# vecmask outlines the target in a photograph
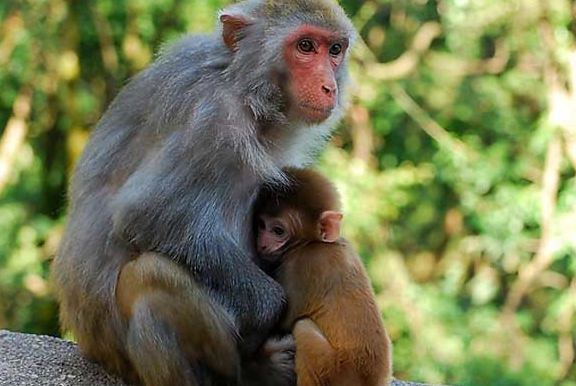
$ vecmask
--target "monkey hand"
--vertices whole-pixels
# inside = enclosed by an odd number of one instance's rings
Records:
[[[259,350],[255,358],[251,360],[247,368],[246,377],[244,385],[256,386],[292,386],[296,385],[296,374],[294,369],[295,343],[291,334],[283,336],[273,336],[266,341]]]
[[[263,345],[262,350],[275,370],[280,372],[284,377],[285,383],[288,384],[289,379],[295,379],[294,366],[294,360],[296,347],[292,334],[288,334],[282,337],[274,336],[268,339]]]

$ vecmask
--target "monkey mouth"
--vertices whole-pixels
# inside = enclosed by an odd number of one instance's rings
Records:
[[[334,107],[320,107],[302,103],[299,105],[300,109],[304,110],[306,117],[313,121],[322,121],[328,118],[332,113]]]

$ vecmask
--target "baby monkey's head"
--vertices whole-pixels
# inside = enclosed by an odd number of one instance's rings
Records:
[[[289,187],[281,190],[265,189],[258,200],[256,214],[257,238],[257,249],[260,256],[269,260],[274,260],[282,256],[295,247],[314,242],[332,243],[340,237],[340,224],[343,216],[340,212],[340,202],[338,193],[330,181],[320,174],[309,169],[286,168],[285,172],[290,181]]]

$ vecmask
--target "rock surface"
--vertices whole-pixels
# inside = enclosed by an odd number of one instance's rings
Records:
[[[117,378],[107,374],[96,364],[81,356],[76,345],[72,342],[52,337],[25,334],[0,331],[0,386],[128,386]],[[422,384],[412,383],[394,380],[391,386],[427,386]]]

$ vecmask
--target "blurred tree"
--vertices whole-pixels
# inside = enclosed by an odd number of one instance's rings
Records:
[[[569,0],[407,0],[341,0],[363,37],[353,54],[353,80],[350,112],[322,159],[320,168],[335,181],[345,198],[345,234],[354,242],[369,268],[384,317],[395,344],[395,376],[434,383],[509,385],[540,385],[575,386],[576,224],[576,4]],[[89,2],[58,0],[7,0],[0,3],[0,277],[0,328],[58,335],[57,312],[47,281],[49,264],[56,251],[65,218],[65,190],[70,173],[92,127],[123,84],[151,61],[161,45],[184,33],[210,31],[225,0],[120,0]]]

